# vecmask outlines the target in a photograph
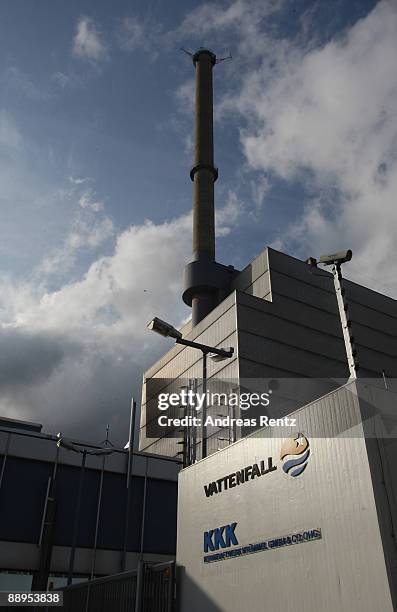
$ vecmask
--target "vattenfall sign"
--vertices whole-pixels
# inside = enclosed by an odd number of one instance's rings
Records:
[[[273,464],[273,458],[268,456],[267,460],[263,460],[243,468],[209,483],[204,485],[204,489],[206,497],[223,492],[276,470],[277,466]],[[293,477],[296,477],[303,473],[307,465],[308,459],[310,454],[309,441],[303,433],[298,433],[296,436],[286,439],[282,445],[280,453],[280,459],[283,463],[282,468],[285,473]]]

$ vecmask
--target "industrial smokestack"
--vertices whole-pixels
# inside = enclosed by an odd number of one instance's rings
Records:
[[[205,259],[211,261],[215,261],[215,228],[214,205],[214,183],[218,175],[214,162],[213,127],[213,92],[212,69],[216,62],[216,57],[212,52],[205,49],[200,49],[193,56],[193,60],[196,70],[195,127],[195,155],[194,166],[191,171],[190,175],[194,185],[193,222],[193,260]]]
[[[201,47],[192,57],[196,72],[195,121],[195,154],[194,165],[189,174],[193,183],[193,260],[184,270],[184,286],[183,301],[192,307],[192,322],[193,326],[200,322],[220,301],[230,290],[230,282],[235,273],[233,266],[226,267],[215,262],[215,222],[214,199],[214,184],[218,177],[218,172],[214,165],[213,122],[213,89],[212,70],[217,61],[214,53]]]

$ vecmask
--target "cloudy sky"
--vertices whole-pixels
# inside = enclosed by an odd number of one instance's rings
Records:
[[[192,162],[192,104],[194,70],[189,56],[179,50],[208,46],[221,57],[232,53],[233,59],[215,66],[215,152],[220,174],[216,189],[218,261],[242,267],[268,244],[300,258],[351,247],[355,258],[345,269],[351,279],[397,298],[397,2],[390,0],[255,0],[138,2],[94,0],[3,0],[0,9],[0,415],[42,422],[46,430],[100,441],[109,422],[114,443],[126,441],[131,393],[139,396],[142,373],[169,345],[146,331],[146,324],[154,314],[179,324],[190,314],[180,299],[182,269],[191,251],[191,184],[187,174]]]

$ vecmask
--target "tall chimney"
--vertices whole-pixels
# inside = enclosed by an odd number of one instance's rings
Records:
[[[193,255],[192,262],[186,266],[184,273],[184,286],[183,301],[192,307],[192,322],[193,326],[197,325],[220,301],[229,290],[230,281],[235,272],[232,266],[227,267],[215,262],[215,223],[214,200],[214,184],[218,177],[218,171],[214,164],[213,123],[213,89],[212,70],[216,62],[216,55],[208,49],[200,48],[192,57],[196,72],[195,121],[195,154],[194,165],[190,172],[190,177],[193,182]]]
[[[212,52],[202,48],[193,55],[193,60],[196,70],[195,155],[194,166],[189,174],[194,184],[193,223],[193,260],[205,259],[211,261],[215,261],[215,230],[214,207],[214,183],[218,175],[214,162],[213,127],[213,96],[212,69],[216,62],[216,57]]]

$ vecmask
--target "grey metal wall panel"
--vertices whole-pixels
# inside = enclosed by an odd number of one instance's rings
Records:
[[[271,290],[270,275],[269,273],[265,273],[253,282],[251,286],[246,289],[246,293],[250,294],[262,299],[267,300],[271,300]]]
[[[325,355],[321,356],[314,351],[312,353],[289,345],[285,345],[271,339],[261,337],[242,331],[239,334],[239,350],[241,358],[245,357],[257,362],[271,365],[275,367],[306,376],[308,375],[315,378],[328,377],[342,378],[346,376],[347,370],[344,362]]]
[[[310,439],[311,454],[305,471],[295,479],[281,470],[280,449],[283,440],[275,437],[250,436],[182,471],[179,480],[177,560],[182,583],[180,612],[239,612],[245,609],[255,612],[295,612],[301,610],[328,612],[371,612],[378,610],[389,612],[393,611],[365,441],[357,425],[354,430],[356,437],[345,436]],[[322,538],[316,541],[266,550],[209,564],[204,563],[203,532],[235,522],[239,545],[251,544],[315,528],[321,528]],[[355,394],[345,388],[300,411],[300,426],[336,433],[350,424],[346,414],[352,418],[360,412]],[[203,485],[270,456],[273,457],[276,470],[237,487],[206,497]]]
[[[349,313],[353,322],[355,321],[374,329],[391,335],[396,338],[397,336],[397,320],[393,317],[391,317],[380,310],[376,311],[369,308],[362,304],[357,303],[352,300],[349,303]]]
[[[397,337],[387,333],[386,331],[379,331],[366,325],[363,325],[354,320],[354,328],[353,332],[356,343],[368,348],[375,350],[381,350],[381,352],[387,354],[392,357],[397,357]]]
[[[310,266],[303,261],[267,246],[267,254],[270,270],[290,275],[299,280],[317,285],[321,282],[326,289],[328,285],[328,279],[332,280],[332,275],[325,269],[311,269]]]
[[[361,405],[375,406],[375,415],[366,426],[367,436],[366,443],[369,460],[381,534],[385,553],[385,557],[393,596],[395,609],[397,609],[397,536],[396,532],[397,520],[397,476],[395,468],[397,461],[397,434],[396,415],[397,393],[375,385],[373,380],[369,381],[358,381],[357,386]],[[374,431],[378,432],[378,438],[368,435]]]
[[[326,285],[323,278],[319,284],[315,285],[311,282],[311,276],[303,281],[286,274],[280,273],[275,270],[271,270],[272,293],[275,304],[277,300],[277,295],[280,295],[292,298],[297,302],[305,303],[309,305],[313,305],[335,315],[338,315],[336,296],[335,298],[333,281],[326,279]]]
[[[276,302],[274,303],[259,299],[251,299],[253,297],[241,292],[237,292],[237,302],[242,305],[276,316],[283,320],[291,321],[299,325],[326,332],[326,333],[337,337],[341,337],[341,327],[340,320],[336,313],[331,313],[318,307],[318,304],[308,304],[295,301],[293,297],[288,297],[277,295]]]
[[[264,277],[263,282],[267,288],[264,295],[270,291],[270,281],[268,257],[267,249],[265,249],[253,260],[244,268],[232,283],[233,290],[244,291],[248,293],[252,293],[252,287],[259,278],[263,276]]]
[[[338,360],[344,362],[346,358],[345,347],[343,340],[340,336],[336,337],[324,331],[315,330],[308,327],[285,320],[280,320],[276,313],[269,315],[250,308],[243,307],[239,307],[238,315],[239,327],[239,333],[246,331],[258,337],[262,337],[283,344],[298,347],[302,350],[306,350],[312,353],[316,353],[321,356]]]
[[[324,302],[324,297],[315,299],[315,294],[308,289],[305,298],[305,285],[310,284],[333,295],[333,287],[332,276],[322,268],[311,270],[309,266],[303,262],[269,248],[268,250],[269,266],[271,276],[272,290],[275,297],[279,294],[288,295],[293,299],[297,299],[305,301],[309,298],[313,305],[329,308]],[[345,279],[344,283],[350,312],[352,316],[352,320],[397,337],[397,301],[389,297]],[[333,310],[336,314],[336,302],[331,298],[334,303]]]
[[[383,369],[391,377],[397,377],[397,357],[394,358],[380,351],[373,350],[367,347],[363,346],[356,342],[358,357],[360,365],[363,368],[372,372],[380,377]]]
[[[296,372],[266,364],[257,362],[242,356],[239,360],[239,370],[241,378],[286,378],[301,377]]]
[[[373,310],[383,313],[395,319],[397,318],[397,311],[396,300],[390,297],[348,280],[345,281],[347,296],[348,298],[354,300],[355,302]]]

